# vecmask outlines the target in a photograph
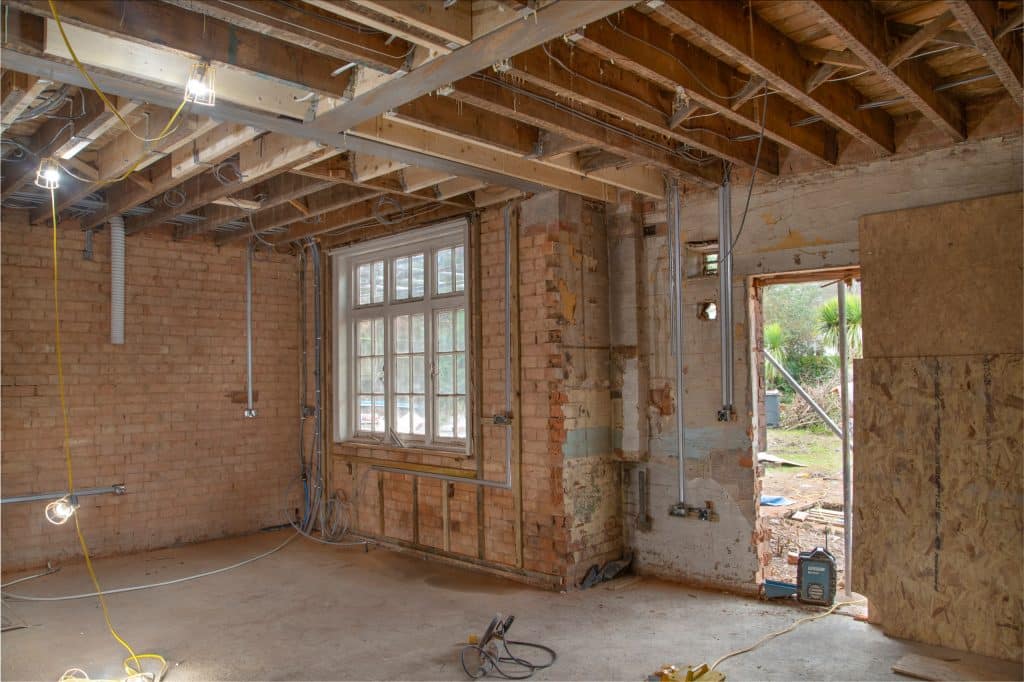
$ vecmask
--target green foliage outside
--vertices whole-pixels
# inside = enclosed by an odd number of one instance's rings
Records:
[[[838,384],[839,365],[838,358],[838,306],[836,285],[823,286],[819,283],[773,285],[765,289],[763,302],[764,346],[804,388],[826,384]],[[854,290],[847,293],[847,336],[852,357],[859,357],[861,346],[861,303],[856,284]],[[766,385],[783,393],[783,402],[789,402],[794,393],[787,381],[766,361]]]

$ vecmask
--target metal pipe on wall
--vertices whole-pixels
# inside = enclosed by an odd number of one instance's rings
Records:
[[[253,265],[255,245],[255,239],[250,239],[248,244],[245,269],[245,283],[246,291],[245,304],[246,326],[246,395],[247,403],[243,415],[247,418],[254,418],[258,415],[254,405],[253,388],[253,322],[252,318],[253,298]]]
[[[125,282],[125,228],[123,216],[114,216],[110,218],[111,282],[111,344],[118,345],[124,345]]]
[[[68,491],[59,491],[61,492],[42,493],[17,496],[12,496],[0,499],[0,504],[21,503],[60,499],[69,495]],[[73,494],[78,497],[92,496],[106,494],[122,495],[127,493],[125,484],[115,484],[111,486],[81,489],[76,489]]]
[[[718,191],[719,243],[718,273],[719,277],[719,314],[721,345],[721,390],[722,406],[718,416],[719,421],[729,421],[734,413],[734,386],[733,373],[734,369],[733,346],[732,256],[731,197],[731,184],[727,173],[725,179]]]
[[[842,433],[844,526],[844,576],[845,592],[848,597],[852,594],[851,578],[852,574],[853,512],[852,508],[853,494],[851,440],[849,430],[850,424],[848,352],[846,289],[845,280],[839,280],[838,285],[838,307],[839,327],[838,334],[840,362],[840,382]]]
[[[672,178],[667,181],[666,192],[666,217],[669,245],[671,287],[672,341],[672,353],[675,359],[676,415],[677,444],[678,496],[677,508],[686,508],[685,433],[684,402],[685,389],[684,384],[684,306],[683,297],[684,265],[680,218],[681,208],[678,179]]]

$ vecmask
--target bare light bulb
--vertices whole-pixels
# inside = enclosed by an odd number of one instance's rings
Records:
[[[79,505],[76,497],[72,496],[66,496],[48,503],[45,509],[45,515],[48,521],[55,525],[62,525],[66,522],[73,516]]]
[[[214,69],[208,62],[203,61],[193,64],[186,82],[185,91],[185,100],[191,102],[206,106],[214,106],[216,97],[214,81]]]
[[[39,187],[46,189],[55,189],[59,187],[60,173],[60,168],[56,160],[51,157],[44,157],[40,162],[34,184]]]

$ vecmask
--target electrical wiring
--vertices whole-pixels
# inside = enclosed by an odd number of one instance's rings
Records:
[[[57,572],[61,569],[58,567],[51,567],[48,562],[47,570],[42,572],[16,579],[0,585],[0,589],[4,589],[10,586],[49,575]]]
[[[22,112],[15,120],[17,122],[27,122],[43,116],[50,112],[58,109],[68,98],[67,93],[69,89],[67,85],[62,85],[41,103]]]
[[[298,534],[292,534],[286,540],[267,551],[241,561],[216,569],[178,578],[146,584],[105,590],[101,592],[91,592],[78,594],[51,596],[28,595],[4,592],[3,598],[20,601],[43,602],[52,602],[76,600],[108,595],[126,593],[179,584],[222,573],[253,563],[261,559],[268,557],[282,549],[298,537]]]
[[[57,369],[59,402],[62,419],[63,450],[64,454],[69,497],[74,498],[74,485],[72,459],[70,444],[70,431],[63,366],[60,314],[59,285],[58,218],[56,207],[56,190],[51,188],[53,280],[55,350]],[[75,530],[89,576],[95,589],[107,628],[114,639],[130,654],[123,662],[124,671],[128,676],[141,675],[145,672],[140,660],[152,660],[161,663],[162,668],[155,680],[160,681],[167,668],[167,661],[160,654],[137,653],[118,632],[112,623],[104,594],[92,563],[91,556],[79,520],[79,514],[74,513]]]
[[[768,101],[767,86],[763,101],[761,120],[761,127],[753,166],[740,227],[735,237],[724,254],[724,258],[730,258],[742,234],[747,217],[754,184],[758,168],[765,135],[766,114]]]
[[[723,662],[728,659],[751,651],[757,648],[766,642],[770,640],[792,631],[802,624],[824,618],[830,615],[843,606],[850,606],[866,602],[864,598],[841,602],[837,602],[826,611],[821,613],[799,619],[785,628],[768,634],[764,636],[751,645],[728,653],[722,656],[713,662],[709,669],[714,670]]]
[[[164,139],[174,132],[171,128],[187,101],[184,97],[181,104],[162,131],[155,138],[148,138],[138,135],[119,111],[116,105],[109,100],[83,66],[72,46],[67,36],[54,0],[48,0],[50,10],[62,39],[76,67],[83,75],[106,106],[125,127],[132,136],[143,142],[154,142]]]

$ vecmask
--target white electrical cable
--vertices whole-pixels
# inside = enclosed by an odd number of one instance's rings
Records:
[[[189,576],[149,584],[104,590],[102,595],[108,595],[136,591],[181,583],[221,573],[240,567],[271,555],[282,549],[300,535],[296,533],[277,546],[266,552],[237,563],[217,569]],[[9,599],[24,601],[51,602],[73,600],[97,597],[101,593],[93,592],[73,595],[53,596],[38,596],[26,595],[4,592],[2,596]]]

